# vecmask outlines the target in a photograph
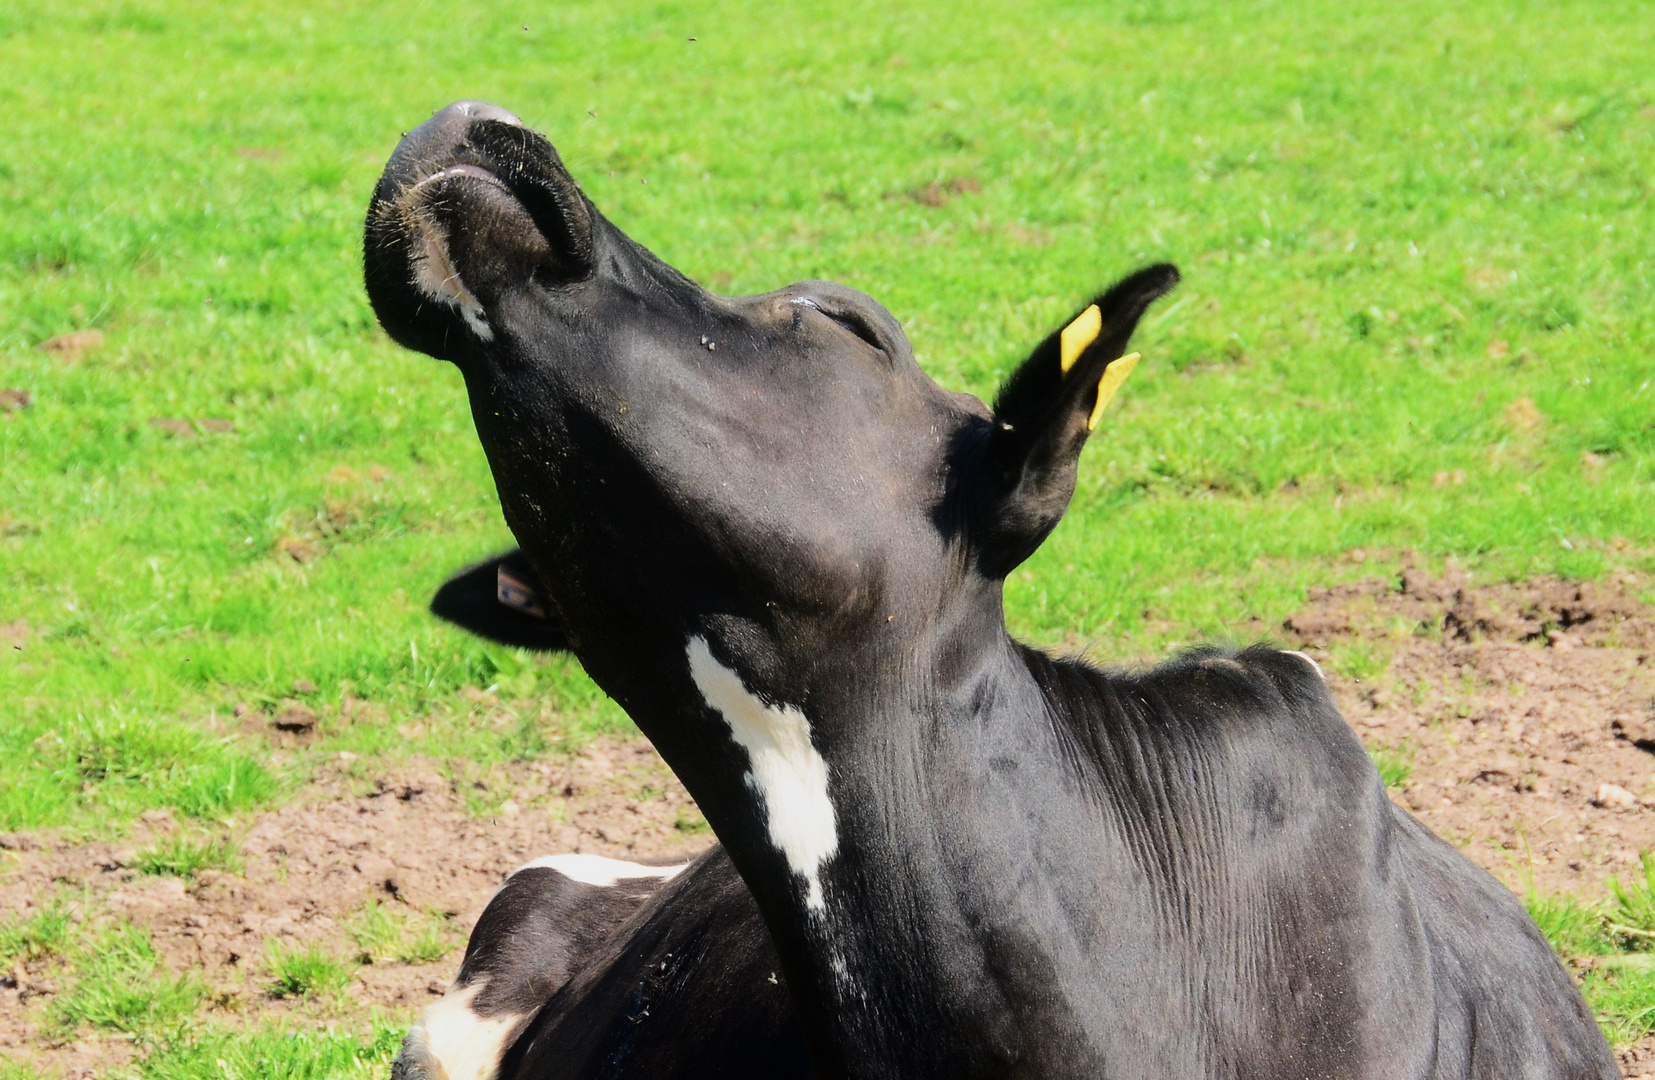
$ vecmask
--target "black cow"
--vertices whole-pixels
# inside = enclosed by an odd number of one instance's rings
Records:
[[[720,298],[690,281],[619,232],[584,197],[546,140],[492,106],[457,103],[407,136],[391,158],[368,212],[365,277],[379,319],[394,339],[459,366],[506,514],[585,669],[629,712],[698,800],[769,928],[813,1068],[824,1077],[1613,1077],[1615,1062],[1579,994],[1513,895],[1387,800],[1378,776],[1310,664],[1274,649],[1202,650],[1143,674],[1110,673],[1021,647],[1004,629],[1001,582],[1053,529],[1073,492],[1078,458],[1141,312],[1177,280],[1165,265],[1128,276],[1036,348],[989,409],[926,378],[894,318],[859,292],[811,281],[758,297]],[[530,1027],[509,1051],[504,1071],[523,1078],[558,1075],[557,1043]]]

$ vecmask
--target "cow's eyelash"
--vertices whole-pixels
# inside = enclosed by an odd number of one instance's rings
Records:
[[[797,297],[792,302],[795,306],[793,317],[793,325],[796,330],[802,323],[802,314],[798,309],[807,307],[817,311],[873,348],[882,353],[889,352],[870,326],[854,312],[847,311],[841,312],[825,310],[815,301],[807,297]]]

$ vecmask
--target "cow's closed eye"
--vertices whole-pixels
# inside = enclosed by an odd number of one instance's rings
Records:
[[[799,297],[792,301],[799,308],[807,308],[818,312],[852,335],[882,354],[889,356],[892,352],[872,324],[859,313],[853,310],[825,307],[809,297]],[[795,328],[800,324],[802,313],[796,309],[794,319]]]

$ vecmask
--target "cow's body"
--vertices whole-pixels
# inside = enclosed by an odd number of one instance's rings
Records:
[[[713,824],[774,942],[802,1041],[819,1075],[859,1077],[1613,1077],[1614,1063],[1577,991],[1511,894],[1393,805],[1311,664],[1273,649],[1198,653],[1143,674],[1112,674],[1026,650],[1005,633],[1000,582],[1055,526],[1073,489],[1078,452],[1129,361],[1119,358],[1142,311],[1177,280],[1169,266],[1124,279],[1036,349],[990,410],[923,377],[895,320],[864,296],[815,282],[752,298],[718,298],[678,275],[601,219],[544,142],[499,110],[462,103],[407,137],[388,168],[369,218],[369,292],[393,336],[460,364],[507,514],[583,664],[649,735]],[[711,1022],[738,1016],[755,957],[704,952],[679,982],[652,981],[639,958],[734,912],[728,887],[667,901],[674,882],[616,932],[614,960],[575,971],[504,1059],[509,1076],[603,1075],[627,1042],[616,1005],[644,992],[668,1011],[706,1000]],[[705,1044],[690,1040],[655,1063],[660,1075],[706,1075]]]
[[[676,874],[642,866],[611,879],[560,871],[558,859],[540,860],[514,873],[491,901],[474,929],[460,973],[444,998],[420,1016],[393,1067],[393,1080],[489,1080],[495,1076],[602,1077],[617,1080],[720,1077],[730,1080],[803,1080],[810,1075],[803,1043],[773,947],[748,891],[721,848],[716,846]]]

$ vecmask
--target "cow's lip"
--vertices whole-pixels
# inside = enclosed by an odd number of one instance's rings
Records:
[[[405,190],[404,197],[412,196],[426,186],[450,178],[462,176],[469,177],[493,184],[509,194],[514,194],[508,184],[494,173],[480,166],[467,163],[459,163],[442,167],[418,179]]]

